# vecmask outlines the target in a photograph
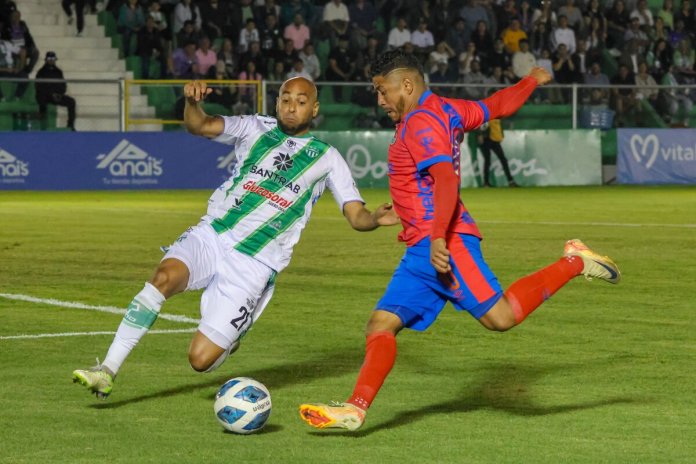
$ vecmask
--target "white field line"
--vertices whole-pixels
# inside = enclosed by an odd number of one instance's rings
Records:
[[[67,308],[84,309],[89,310],[123,315],[126,311],[125,309],[111,306],[98,306],[75,302],[64,301],[53,299],[39,298],[27,295],[19,294],[0,293],[0,297],[13,300],[17,300],[62,307]],[[199,320],[179,315],[165,314],[161,313],[158,317],[165,320],[182,323],[198,324]]]
[[[56,333],[34,334],[27,334],[8,336],[0,336],[0,340],[34,339],[82,336],[113,335],[117,332],[111,331],[94,331],[92,332],[76,332]],[[147,334],[166,334],[189,333],[195,332],[197,328],[189,328],[185,329],[161,330],[150,330]]]

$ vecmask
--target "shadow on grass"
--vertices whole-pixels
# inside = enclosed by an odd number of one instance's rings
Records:
[[[363,353],[357,349],[351,352],[337,352],[325,353],[315,358],[299,362],[286,362],[276,366],[244,372],[244,376],[259,379],[264,379],[264,383],[272,390],[284,386],[307,382],[313,379],[342,375],[359,365]],[[103,403],[93,404],[89,406],[96,409],[111,409],[146,401],[174,396],[212,388],[216,390],[233,375],[228,371],[234,360],[232,356],[223,366],[221,370],[228,368],[226,375],[221,372],[212,377],[208,374],[202,374],[206,380],[161,390],[139,396],[112,402],[108,400]],[[215,394],[215,390],[211,394],[211,401]]]
[[[499,411],[518,416],[540,416],[560,414],[618,404],[644,403],[646,399],[619,397],[607,398],[575,403],[548,406],[537,404],[530,391],[530,387],[537,379],[551,371],[566,369],[561,366],[544,368],[507,365],[490,366],[487,375],[469,389],[464,390],[459,396],[442,402],[425,405],[416,409],[401,412],[391,419],[356,432],[341,431],[330,433],[316,431],[309,434],[316,436],[364,437],[383,430],[387,430],[412,423],[430,415],[441,414],[463,413],[483,409]]]

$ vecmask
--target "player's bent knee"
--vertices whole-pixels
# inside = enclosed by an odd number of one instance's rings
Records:
[[[183,262],[173,259],[169,259],[162,262],[155,272],[150,282],[153,285],[167,298],[172,296],[185,290],[188,284],[189,272],[187,267]]]
[[[191,366],[195,371],[200,372],[206,372],[211,367],[215,360],[214,359],[210,360],[204,356],[201,356],[191,352],[189,352],[189,362]]]

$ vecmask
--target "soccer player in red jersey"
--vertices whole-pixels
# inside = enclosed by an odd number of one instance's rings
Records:
[[[489,120],[507,117],[515,113],[538,86],[551,81],[547,70],[537,67],[515,85],[501,90],[480,102],[440,97],[427,89],[420,62],[399,50],[392,50],[380,56],[373,65],[373,82],[379,104],[397,125],[394,139],[388,150],[390,192],[395,210],[401,219],[403,229],[398,238],[407,244],[406,252],[383,296],[372,313],[366,328],[366,354],[353,393],[345,403],[313,403],[300,405],[300,417],[313,427],[355,430],[363,424],[366,412],[393,366],[397,350],[395,337],[404,327],[421,331],[429,327],[449,300],[457,310],[467,311],[488,330],[505,331],[519,324],[542,303],[573,278],[580,275],[599,278],[615,284],[620,280],[619,270],[613,261],[592,251],[579,240],[568,240],[560,260],[514,282],[505,292],[483,258],[480,247],[481,233],[459,197],[459,147],[465,132],[475,129]]]

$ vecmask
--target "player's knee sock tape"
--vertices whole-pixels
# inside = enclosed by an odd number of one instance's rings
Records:
[[[158,289],[149,283],[146,283],[143,289],[138,293],[130,304],[126,313],[117,331],[111,346],[102,364],[116,374],[129,354],[143,336],[152,326],[157,318],[165,298]]]

